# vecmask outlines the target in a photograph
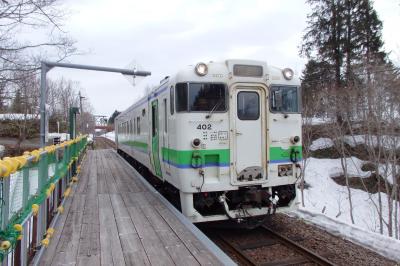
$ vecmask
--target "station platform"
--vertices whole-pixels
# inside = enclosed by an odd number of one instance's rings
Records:
[[[112,148],[103,150],[89,150],[82,164],[79,180],[70,198],[66,201],[64,211],[55,225],[55,234],[39,261],[39,265],[192,265],[234,265],[233,261],[224,253],[160,195],[124,160]]]

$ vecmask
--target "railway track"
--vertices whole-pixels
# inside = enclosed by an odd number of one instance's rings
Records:
[[[325,258],[330,254],[317,254],[311,250],[302,246],[294,241],[276,232],[265,226],[263,226],[248,232],[242,236],[237,236],[232,240],[232,232],[213,231],[212,238],[217,241],[220,246],[234,258],[235,258],[240,265],[261,265],[265,266],[288,265],[300,265],[304,264],[311,265],[336,265]]]
[[[94,149],[115,149],[116,147],[115,142],[114,142],[111,140],[104,137],[95,137],[94,140]]]

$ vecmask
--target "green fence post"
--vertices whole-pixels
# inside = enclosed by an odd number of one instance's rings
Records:
[[[1,182],[2,189],[1,190],[1,194],[3,201],[1,211],[1,226],[2,230],[5,230],[8,224],[9,214],[9,206],[10,202],[9,202],[10,182],[10,176],[6,177],[4,177]]]
[[[72,176],[75,176],[76,175],[76,171],[77,161],[76,163],[75,158],[77,155],[77,145],[78,144],[74,143],[72,145],[72,153],[71,160],[73,160],[72,167],[71,166],[72,170]]]
[[[67,162],[66,160],[67,165],[69,165],[71,161],[71,146],[73,145],[69,145],[67,148]],[[71,168],[72,167],[69,167],[68,172],[67,178],[67,182],[68,184],[71,180],[72,175]]]
[[[39,172],[38,189],[39,193],[44,193],[44,188],[47,183],[48,177],[48,155],[49,154],[45,153],[41,155],[39,161]],[[38,226],[37,239],[37,243],[40,243],[43,237],[44,233],[46,229],[46,220],[47,202],[45,199],[40,205],[40,207],[38,217]]]

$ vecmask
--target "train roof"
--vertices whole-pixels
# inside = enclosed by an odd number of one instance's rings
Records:
[[[208,70],[207,75],[201,76],[194,71],[197,64],[189,65],[184,67],[172,76],[168,76],[161,80],[160,84],[152,89],[143,97],[127,109],[117,116],[117,119],[145,102],[153,95],[158,93],[171,84],[182,82],[214,82],[225,83],[248,82],[254,82],[258,83],[263,82],[269,85],[273,84],[286,85],[293,85],[300,86],[300,78],[293,74],[293,78],[290,80],[285,79],[283,75],[284,69],[268,65],[265,61],[236,59],[229,59],[222,61],[218,61],[206,63]],[[253,66],[262,67],[262,76],[257,77],[241,76],[237,76],[233,75],[234,71],[234,66],[239,66]]]

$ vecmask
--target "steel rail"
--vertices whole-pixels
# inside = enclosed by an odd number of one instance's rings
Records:
[[[241,263],[245,265],[257,265],[257,264],[251,257],[244,253],[242,249],[236,245],[227,240],[222,234],[216,234],[216,235],[220,241],[220,242],[223,246],[225,250],[226,249],[235,255],[235,258]]]
[[[332,266],[336,265],[313,251],[299,244],[280,234],[265,226],[261,226],[260,228],[261,228],[274,236],[280,240],[285,244],[286,244],[292,248],[311,261],[319,265],[328,265]]]
[[[273,237],[273,239],[258,244],[253,247],[247,248],[243,246],[235,244],[230,241],[225,237],[223,233],[215,232],[211,232],[211,235],[217,240],[224,250],[232,254],[235,259],[242,265],[266,265],[270,266],[275,265],[295,265],[312,262],[321,265],[327,265],[331,266],[336,265],[328,260],[322,256],[307,248],[299,244],[280,234],[265,226],[257,228],[263,230],[262,234],[263,233],[267,234]],[[295,251],[298,255],[297,257],[282,259],[284,260],[276,260],[272,261],[260,262],[255,261],[252,257],[246,254],[245,250],[254,248],[258,248],[266,246],[277,245],[275,244],[280,244],[285,246]]]

